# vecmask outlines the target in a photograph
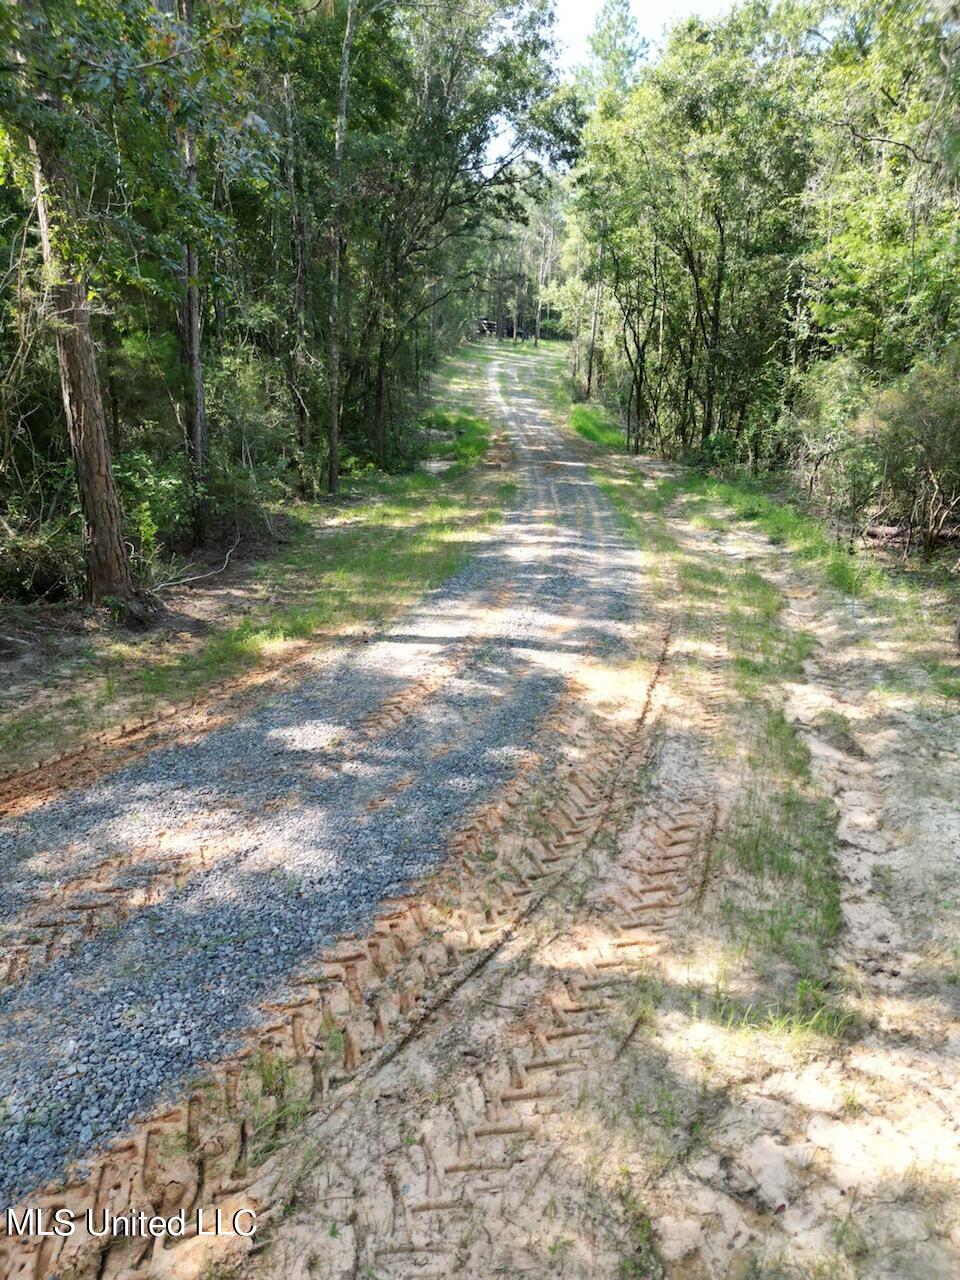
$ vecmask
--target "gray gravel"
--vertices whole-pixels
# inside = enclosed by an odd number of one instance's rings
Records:
[[[621,539],[616,517],[564,441],[519,386],[510,385],[510,410],[495,398],[488,412],[505,419],[517,450],[521,483],[516,505],[494,541],[451,581],[428,595],[400,624],[360,651],[334,651],[316,677],[189,747],[161,750],[86,788],[60,796],[27,817],[0,824],[0,923],[13,919],[29,902],[41,875],[47,888],[112,854],[132,856],[121,883],[135,885],[151,877],[159,834],[189,825],[197,842],[231,840],[231,852],[167,897],[162,907],[145,908],[0,996],[0,1095],[7,1103],[0,1136],[0,1201],[8,1205],[124,1130],[132,1119],[172,1095],[200,1065],[229,1052],[259,1019],[258,1004],[283,993],[290,978],[342,931],[365,929],[379,901],[436,866],[465,813],[508,780],[581,656],[621,650],[640,597],[636,552]],[[501,628],[474,649],[466,665],[392,732],[364,744],[355,733],[365,717],[487,623],[483,608],[506,582],[517,588]],[[368,813],[369,802],[410,772],[417,778],[393,803]],[[549,633],[564,618],[576,624],[558,637]],[[501,361],[500,378],[512,384],[516,371]],[[533,513],[550,508],[557,523],[545,524]]]

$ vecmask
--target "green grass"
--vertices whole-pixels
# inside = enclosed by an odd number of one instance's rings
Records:
[[[787,497],[764,492],[758,482],[748,477],[724,479],[691,469],[642,486],[642,473],[634,481],[641,494],[636,504],[649,513],[663,513],[682,497],[685,515],[695,527],[722,531],[728,529],[731,520],[748,522],[846,596],[872,603],[892,619],[904,640],[916,650],[916,665],[925,675],[929,691],[951,702],[960,701],[960,664],[938,656],[929,649],[930,634],[948,635],[960,610],[955,576],[939,568],[915,562],[898,570],[880,562],[868,551],[852,550],[840,544],[826,522],[802,510]],[[923,691],[908,674],[891,669],[884,686],[890,691],[919,693]],[[802,660],[802,648],[809,643],[805,639],[797,648],[797,658]],[[614,498],[614,505],[624,506]]]
[[[254,1060],[253,1067],[259,1077],[263,1098],[272,1100],[272,1105],[264,1105],[251,1089],[247,1099],[252,1111],[251,1148],[250,1163],[255,1169],[281,1147],[287,1135],[298,1129],[310,1110],[310,1089],[298,1089],[290,1064],[277,1055],[261,1051]]]
[[[896,621],[901,633],[919,651],[918,662],[931,692],[952,702],[960,700],[960,664],[925,651],[933,628],[946,637],[960,611],[956,576],[952,571],[953,557],[939,566],[914,561],[897,570],[868,551],[852,550],[840,543],[828,523],[803,509],[801,498],[771,487],[748,475],[720,478],[696,469],[685,469],[670,477],[644,484],[642,471],[634,477],[635,501],[646,513],[663,513],[681,496],[686,515],[697,528],[727,530],[731,520],[749,522],[844,594],[876,603]],[[530,381],[579,435],[607,453],[626,453],[625,436],[607,412],[594,404],[572,405],[563,354],[564,344],[552,344],[548,352],[526,354]],[[890,690],[918,692],[918,687],[908,677],[891,673]],[[599,480],[621,513],[625,505],[616,490],[621,487],[604,477]],[[654,532],[651,539],[662,544],[662,535]]]
[[[841,1040],[854,1023],[852,1015],[837,1008],[830,992],[814,984],[800,980],[791,999],[771,1002],[751,1002],[726,998],[720,1001],[711,1013],[712,1019],[731,1030],[759,1031],[781,1037],[824,1037]]]
[[[787,498],[766,494],[752,478],[722,479],[694,470],[679,471],[676,475],[649,481],[639,469],[628,481],[616,481],[597,467],[595,477],[627,524],[637,514],[662,517],[678,500],[683,502],[684,515],[695,527],[724,531],[732,520],[750,523],[845,596],[871,603],[894,622],[902,640],[914,650],[914,671],[923,673],[919,681],[905,669],[890,668],[881,691],[922,693],[924,680],[928,691],[953,703],[960,699],[960,665],[930,649],[930,635],[948,636],[960,608],[955,577],[939,569],[915,563],[896,572],[867,552],[852,551],[840,545],[825,522],[799,509]],[[771,676],[770,656],[761,649],[750,657],[736,659],[741,675],[761,682]],[[646,521],[645,540],[652,549],[668,549],[672,540],[665,522]],[[799,632],[791,643],[790,662],[796,675],[812,649],[812,638]],[[708,596],[712,587],[704,566],[686,565],[678,571],[688,587],[698,583]],[[747,625],[761,631],[765,623],[758,618]],[[612,447],[609,440],[599,442],[608,453]],[[743,620],[734,618],[730,624],[735,631]]]
[[[774,542],[791,550],[799,560],[816,565],[832,585],[851,596],[865,595],[883,584],[883,573],[865,559],[838,545],[835,537],[823,521],[801,512],[789,503],[764,493],[756,483],[748,478],[734,480],[722,479],[697,471],[684,472],[677,487],[683,493],[721,504],[737,519],[754,524]]]
[[[450,460],[462,465],[471,465],[481,460],[485,454],[489,443],[490,431],[489,425],[472,414],[435,409],[421,417],[418,424],[425,433],[441,432],[452,438],[428,442],[425,452],[426,457]]]
[[[350,482],[343,499],[285,508],[287,543],[279,554],[252,567],[251,576],[259,588],[245,617],[216,627],[196,642],[159,646],[140,636],[118,633],[97,651],[72,660],[70,671],[49,680],[63,690],[55,709],[48,712],[30,708],[7,715],[0,725],[0,756],[12,766],[67,747],[82,736],[149,713],[156,706],[195,697],[212,684],[251,670],[293,645],[333,632],[365,630],[381,626],[425,592],[443,582],[462,566],[517,492],[515,484],[477,469],[491,438],[488,424],[466,410],[449,411],[439,408],[424,416],[424,424],[450,434],[428,445],[428,456],[448,458],[455,464],[439,475],[420,470],[397,475],[375,473]],[[477,370],[472,354],[458,363],[468,383]]]
[[[720,906],[731,936],[764,966],[773,958],[788,961],[801,981],[821,983],[829,971],[829,955],[842,927],[839,880],[835,848],[834,818],[828,802],[788,782],[775,787],[769,774],[757,779],[754,786],[730,813],[715,859],[736,868],[749,891],[728,894]]]
[[[624,1250],[618,1269],[618,1280],[662,1280],[666,1273],[657,1245],[650,1217],[640,1203],[630,1180],[625,1177],[617,1192],[627,1232]]]
[[[306,640],[323,630],[353,626],[378,626],[421,591],[434,587],[457,570],[469,555],[473,539],[463,536],[472,486],[426,475],[416,474],[364,482],[366,502],[350,509],[350,524],[322,528],[323,511],[301,509],[293,546],[262,571],[272,590],[288,597],[292,603],[218,632],[194,651],[170,663],[159,663],[136,673],[142,688],[159,695],[191,691],[209,681],[224,678],[257,663],[271,647],[291,641]]]
[[[779,499],[763,493],[751,479],[723,480],[697,472],[686,472],[679,480],[660,481],[666,505],[680,492],[693,507],[694,520],[715,520],[708,504],[721,504],[737,519],[754,524],[777,545],[782,545],[847,596],[868,601],[891,619],[905,643],[914,649],[916,666],[924,672],[931,692],[951,701],[960,700],[960,665],[939,656],[928,648],[931,634],[948,635],[958,610],[956,580],[939,569],[916,562],[897,571],[879,561],[867,551],[851,551],[839,545],[825,522],[799,510],[787,499]],[[891,690],[923,692],[905,671],[891,670],[887,678]]]
[[[738,757],[745,772],[744,798],[732,808],[713,856],[713,867],[724,870],[726,893],[715,909],[727,942],[771,983],[771,998],[764,1010],[749,1015],[771,1030],[776,1026],[814,1031],[842,1025],[844,1017],[826,996],[814,1007],[788,1015],[779,992],[785,981],[821,991],[829,971],[829,956],[842,924],[833,810],[811,785],[809,749],[783,713],[783,684],[803,677],[803,664],[813,647],[813,637],[786,623],[782,590],[755,568],[682,543],[670,520],[669,507],[690,494],[712,504],[720,500],[705,490],[705,477],[682,475],[648,483],[640,470],[625,476],[599,464],[595,469],[596,480],[619,515],[625,531],[646,554],[647,571],[662,600],[679,609],[690,652],[685,656],[686,678],[693,686],[718,674],[726,728],[703,743],[706,752]],[[721,644],[716,671],[708,670],[698,646]]]
[[[637,541],[643,551],[650,553],[654,552],[676,555],[677,545],[675,537],[670,533],[663,520],[643,521],[637,518],[651,509],[645,505],[646,492],[638,486],[626,485],[613,480],[597,467],[591,473],[598,486],[607,498],[619,517],[622,528]],[[659,569],[654,556],[648,570],[653,580],[659,576]]]
[[[721,910],[727,935],[764,969],[779,961],[790,964],[798,981],[821,981],[828,968],[828,953],[840,930],[839,882],[834,850],[833,820],[827,803],[810,792],[809,752],[774,697],[777,683],[798,676],[811,645],[810,637],[783,626],[781,592],[754,569],[723,566],[684,551],[670,535],[660,514],[646,514],[652,505],[640,491],[638,508],[631,509],[631,493],[608,481],[607,487],[628,529],[642,546],[654,530],[660,565],[672,561],[684,603],[685,623],[692,634],[706,637],[719,622],[729,654],[727,674],[730,709],[752,784],[747,799],[731,812],[715,861],[737,867],[739,890],[725,898]],[[697,663],[690,662],[691,677],[697,679]]]
[[[951,564],[929,565],[916,561],[897,570],[869,551],[844,546],[827,522],[804,510],[801,497],[783,492],[779,477],[765,483],[748,475],[721,478],[697,469],[686,469],[647,484],[639,471],[634,482],[643,491],[638,503],[649,513],[663,513],[681,496],[686,514],[696,528],[725,531],[732,520],[750,523],[843,594],[879,605],[898,625],[902,636],[920,650],[927,649],[932,627],[946,637],[960,611],[956,578]],[[572,406],[560,356],[554,353],[542,361],[538,380],[549,379],[549,397],[577,433],[607,453],[626,453],[625,437],[605,411],[593,404]],[[960,700],[960,665],[929,652],[919,652],[917,665],[924,672],[930,692],[952,702]],[[915,682],[895,672],[890,677],[890,691],[920,692]]]
[[[594,406],[582,404],[572,407],[569,416],[569,425],[583,438],[608,450],[623,450],[625,446],[624,434],[621,428],[611,420],[608,413]]]

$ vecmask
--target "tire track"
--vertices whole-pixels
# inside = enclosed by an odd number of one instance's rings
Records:
[[[627,588],[609,586],[611,570],[625,547],[579,462],[575,481],[559,481],[545,472],[545,458],[563,459],[564,447],[546,424],[524,420],[516,429],[527,502],[545,518],[514,520],[492,574],[480,566],[495,591],[512,592],[508,633],[492,619],[489,638],[477,633],[461,668],[462,650],[439,637],[451,668],[425,671],[421,680],[379,701],[377,713],[356,706],[359,743],[355,755],[339,746],[341,768],[326,745],[303,766],[333,773],[325,777],[351,805],[361,803],[371,820],[419,803],[422,792],[402,768],[404,755],[440,762],[455,774],[485,743],[479,731],[500,733],[519,704],[542,709],[512,753],[495,800],[474,810],[465,792],[468,818],[451,838],[451,859],[433,879],[382,900],[369,932],[346,933],[317,960],[284,975],[262,1004],[244,1050],[219,1055],[195,1083],[148,1113],[143,1121],[31,1203],[121,1213],[126,1205],[148,1206],[166,1214],[184,1207],[280,1202],[269,1158],[309,1110],[347,1100],[428,1029],[452,1001],[516,941],[527,920],[543,912],[597,818],[597,787],[615,772],[627,739],[614,735],[601,753],[595,749],[618,719],[595,724],[585,703],[607,695],[590,684],[597,672],[588,655],[621,646],[627,634]],[[174,1265],[188,1275],[199,1240],[143,1248],[143,1242],[119,1242],[109,1248],[78,1233],[66,1242],[0,1240],[0,1257],[12,1275],[131,1275]],[[46,960],[52,981],[80,958],[116,967],[141,915],[153,909],[146,896],[117,929],[119,946],[104,945],[115,917],[102,916],[73,952]],[[205,861],[202,849],[172,849],[198,860],[169,892],[173,899],[198,891],[214,874],[240,876],[250,855],[241,833],[236,849]],[[397,629],[377,643],[405,645],[413,640],[434,654],[439,643],[432,605],[422,628]],[[296,790],[276,789],[251,830],[270,830],[275,816],[301,804]],[[0,1014],[8,1029],[32,995],[37,974],[19,976],[24,995]],[[372,741],[390,755],[390,769],[371,773],[363,748]],[[454,628],[476,629],[475,596],[468,609],[453,610]],[[521,809],[535,813],[536,830],[506,830]],[[584,515],[580,520],[556,510],[569,494]],[[279,846],[275,863],[288,877],[297,866]],[[77,893],[90,891],[82,878],[102,861],[79,866]],[[478,691],[464,702],[464,669]],[[95,969],[71,975],[90,985],[98,979]],[[175,840],[201,838],[178,823]],[[141,979],[133,974],[123,982],[135,991]],[[550,711],[562,684],[569,693]]]
[[[206,873],[217,861],[241,852],[247,842],[241,833],[219,835],[217,840],[198,838],[193,829],[180,826],[176,832],[162,831],[150,844],[105,860],[52,887],[41,886],[30,905],[14,920],[0,924],[0,987],[22,982],[30,971],[57,961],[103,930],[119,929],[135,912],[162,906],[169,892],[183,887],[191,876]],[[482,614],[483,624],[472,638],[457,645],[419,679],[385,699],[379,707],[363,719],[348,745],[330,753],[323,766],[332,776],[358,758],[369,745],[399,728],[406,719],[428,713],[430,700],[450,681],[462,675],[482,644],[495,631],[489,617],[507,609],[515,591],[510,584],[501,587]],[[387,803],[392,791],[369,802],[368,809],[375,810]]]
[[[444,1024],[415,1049],[418,1060],[443,1063],[449,1079],[438,1081],[442,1102],[423,1101],[411,1063],[354,1102],[348,1124],[319,1126],[310,1135],[319,1143],[316,1171],[301,1190],[301,1205],[261,1258],[248,1264],[245,1275],[298,1279],[375,1274],[381,1280],[457,1275],[483,1280],[494,1274],[553,1274],[561,1241],[564,1275],[616,1275],[629,1243],[629,1224],[615,1211],[608,1236],[578,1218],[591,1202],[591,1190],[571,1159],[570,1127],[585,1092],[615,1069],[638,1027],[626,1015],[639,966],[669,943],[671,927],[684,898],[695,891],[698,870],[714,832],[715,810],[698,795],[679,799],[663,789],[606,865],[581,907],[576,894],[550,893],[551,918],[529,929],[548,901],[541,897],[525,920],[530,946],[507,958],[503,939],[496,973],[487,965],[462,986]],[[626,742],[612,734],[615,759],[597,821],[581,833],[577,864],[589,886],[597,870],[583,866],[597,840],[610,842],[634,809],[633,784],[651,765],[652,726],[643,714]],[[550,1222],[556,1218],[562,1233],[551,1242]]]
[[[205,1086],[180,1105],[158,1115],[128,1140],[121,1141],[84,1179],[40,1201],[51,1211],[68,1207],[78,1219],[145,1205],[164,1216],[202,1204],[230,1213],[253,1202],[271,1208],[269,1154],[285,1132],[285,1100],[290,1093],[317,1113],[342,1108],[423,1032],[465,985],[475,980],[555,892],[589,846],[606,814],[610,790],[625,761],[641,751],[636,735],[644,723],[665,656],[663,652],[636,730],[609,738],[602,753],[595,752],[598,728],[573,689],[543,730],[544,741],[561,743],[566,756],[548,786],[534,770],[542,761],[533,754],[513,784],[471,816],[453,842],[454,859],[427,893],[383,903],[369,936],[344,939],[323,955],[316,973],[303,976],[300,996],[271,1007],[274,1019],[241,1054],[217,1066]],[[118,1240],[107,1249],[81,1231],[66,1240],[22,1241],[0,1239],[0,1259],[11,1276],[136,1276],[151,1270],[159,1253],[191,1252],[192,1239],[160,1243]],[[531,803],[525,819],[538,835],[506,826]],[[284,1083],[280,1098],[265,1090],[265,1076]],[[585,769],[579,760],[589,752],[595,759]],[[257,1161],[258,1142],[268,1155]],[[175,1265],[190,1267],[190,1256]]]

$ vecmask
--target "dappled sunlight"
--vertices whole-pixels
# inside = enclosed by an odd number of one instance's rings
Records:
[[[187,615],[185,627],[158,633],[157,642],[119,643],[107,636],[87,658],[70,664],[70,717],[56,713],[57,683],[20,698],[0,714],[0,744],[11,761],[55,743],[58,751],[102,726],[141,716],[170,701],[193,696],[215,681],[296,661],[319,639],[353,636],[408,606],[421,591],[450,576],[492,538],[505,487],[462,470],[449,477],[388,477],[371,486],[361,482],[362,506],[345,496],[342,506],[293,504],[283,512],[289,524],[285,549],[263,563],[241,571],[226,585],[200,592],[196,606],[186,589],[186,614],[201,608],[199,621]]]
[[[573,677],[583,699],[625,721],[636,714],[637,669],[619,659],[639,603],[642,557],[628,546],[579,463],[583,499],[564,495],[570,471],[547,464],[561,459],[563,447],[551,426],[524,424],[515,437],[522,496],[500,529],[484,528],[480,542],[444,510],[438,523],[431,508],[405,511],[401,522],[386,503],[345,514],[288,571],[311,581],[318,602],[294,623],[305,644],[320,615],[343,624],[397,604],[396,581],[425,582],[411,567],[443,542],[480,551],[464,569],[427,594],[401,622],[360,646],[340,645],[313,657],[299,680],[268,703],[174,749],[160,750],[78,794],[59,796],[4,832],[4,887],[1,904],[11,940],[22,947],[30,967],[3,996],[6,1011],[43,1044],[53,1024],[78,1045],[93,1067],[115,1050],[96,1031],[134,998],[144,1009],[136,1039],[145,1044],[164,1023],[170,964],[201,984],[181,1005],[179,1039],[154,1047],[155,1084],[125,1093],[122,1071],[91,1106],[84,1144],[111,1137],[198,1062],[223,1055],[241,1028],[257,1024],[260,1006],[336,935],[362,927],[380,900],[437,868],[464,814],[507,782],[538,744],[538,727]],[[74,983],[71,947],[40,954],[30,941],[36,923],[28,887],[41,867],[63,894],[62,919],[71,921],[76,883],[112,895],[108,930],[85,918],[82,985]],[[0,1059],[0,1083],[28,1124],[39,1084],[52,1068],[40,1049],[30,1062]],[[73,1119],[47,1141],[45,1169],[73,1148],[83,1126]],[[285,633],[247,627],[241,639],[251,652],[284,651]],[[421,538],[396,555],[364,532],[388,539],[413,526]],[[77,994],[66,1008],[55,1008],[44,996],[68,983]],[[66,1116],[89,1094],[79,1077],[63,1101]],[[163,831],[190,823],[190,839],[161,848]],[[216,986],[218,1015],[211,1020],[202,983]],[[65,851],[55,835],[69,821],[77,837]],[[158,881],[157,859],[165,860],[170,872]],[[337,609],[322,597],[332,587]],[[525,514],[530,506],[551,520]]]
[[[83,1075],[68,1079],[51,1146],[61,1155],[97,1147],[253,1037],[278,1051],[275,1065],[246,1057],[242,1078],[292,1116],[275,1141],[302,1147],[303,1109],[275,1073],[320,1101],[315,1122],[330,1159],[301,1161],[317,1191],[283,1220],[296,1266],[276,1273],[306,1278],[315,1262],[381,1257],[363,1242],[380,1238],[413,1270],[447,1267],[443,1219],[501,1196],[504,1210],[478,1269],[508,1256],[516,1269],[649,1262],[688,1275],[753,1274],[781,1254],[813,1274],[853,1276],[848,1266],[921,1236],[946,1250],[960,1178],[945,1047],[951,1034],[949,1001],[891,973],[889,919],[863,921],[858,903],[894,874],[868,820],[877,784],[861,742],[888,731],[880,693],[850,701],[845,685],[864,653],[749,530],[727,540],[705,512],[673,512],[676,488],[645,487],[640,470],[573,457],[543,402],[504,392],[530,357],[484,359],[486,387],[464,380],[465,404],[509,422],[519,493],[453,576],[441,575],[399,622],[328,651],[277,697],[177,749],[154,754],[75,796],[54,798],[12,831],[0,911],[30,961],[4,995],[6,1013],[39,1048],[27,1063],[0,1052],[0,1082],[14,1103],[10,1142],[36,1117],[32,1098],[63,1052],[46,1049],[54,1019],[68,1052],[108,1085],[97,1110]],[[123,911],[89,923],[78,949],[39,955],[26,940],[38,922],[29,889],[43,869],[68,921],[78,885],[111,898]],[[408,568],[369,544],[335,589],[384,602]],[[122,1083],[130,1071],[103,1026],[122,1027],[126,1045],[148,1044],[156,1074],[128,1097]],[[465,531],[417,514],[411,558]],[[841,950],[870,924],[880,972]],[[817,647],[826,624],[838,627],[829,682]],[[357,1080],[349,1107],[323,1110],[343,1081]],[[68,1005],[41,1014],[45,992],[69,989]],[[378,527],[385,540],[397,535],[409,512]],[[322,565],[320,591],[337,584],[336,567]],[[69,820],[77,835],[66,849],[56,835]],[[183,980],[172,1006],[166,999],[172,971]],[[464,1228],[460,1249],[480,1248]]]
[[[670,1258],[699,1249],[703,1260],[726,1266],[731,1247],[741,1252],[775,1238],[811,1266],[827,1264],[835,1257],[851,1214],[869,1224],[877,1213],[889,1215],[893,1239],[938,1215],[943,1230],[960,1188],[960,1158],[952,1125],[943,1124],[950,1093],[931,1093],[929,1067],[917,1045],[851,1041],[840,1058],[836,1038],[763,1008],[764,987],[744,992],[746,1008],[758,1011],[743,1022],[730,1021],[727,998],[716,993],[727,985],[729,959],[705,936],[694,965],[688,949],[666,948],[620,970],[612,1001],[622,1012],[597,1030],[608,1037],[595,1070],[588,1064],[602,1047],[596,1040],[581,1064],[575,1107],[564,1117],[564,1161],[611,1194],[625,1170],[656,1199],[658,1233]],[[596,964],[619,939],[601,919],[579,922],[564,940],[537,951],[546,990],[561,994],[578,988],[586,955]],[[878,1248],[891,1238],[887,1224],[875,1223]],[[534,934],[513,944],[515,952],[538,947]]]
[[[639,469],[616,471],[611,464],[598,477],[641,546],[650,542],[661,551],[652,580],[661,595],[675,585],[680,627],[660,719],[666,733],[712,760],[729,792],[746,798],[725,804],[727,832],[712,851],[700,889],[701,909],[688,912],[671,946],[650,957],[635,982],[647,1017],[644,1040],[635,1042],[638,1076],[619,1085],[625,1103],[618,1121],[615,1084],[596,1108],[594,1131],[619,1129],[643,1171],[659,1146],[684,1150],[683,1164],[647,1197],[667,1259],[697,1261],[710,1273],[725,1274],[733,1249],[757,1259],[782,1257],[817,1274],[853,1275],[853,1260],[905,1249],[908,1241],[930,1240],[931,1274],[943,1274],[960,1191],[956,1134],[943,1120],[956,1109],[956,1071],[948,1048],[955,1023],[954,1001],[922,985],[926,973],[908,953],[890,899],[878,910],[883,885],[907,873],[909,844],[899,858],[877,820],[881,804],[873,760],[903,733],[890,711],[911,708],[911,690],[894,691],[910,646],[857,605],[840,606],[791,576],[781,548],[705,508],[686,513],[675,478],[651,484]],[[630,1091],[646,1099],[645,1152],[638,1153]],[[842,807],[835,833],[814,787],[820,778]],[[943,839],[950,820],[936,788],[925,788],[942,816],[925,837]],[[867,970],[845,959],[850,938],[867,958]],[[690,1116],[690,1138],[670,1131],[676,1115]],[[895,975],[912,966],[917,979],[907,987]],[[644,1072],[662,1082],[651,1095]],[[884,1088],[868,1073],[880,1063]]]
[[[646,856],[629,832],[605,899],[587,886],[603,869],[603,855],[565,890],[568,903],[585,891],[587,907],[564,933],[562,896],[547,924],[523,927],[491,964],[495,1003],[470,1012],[473,1026],[492,1029],[513,1012],[519,1020],[506,1034],[523,1043],[535,1025],[527,1082],[572,1077],[560,1120],[563,1145],[550,1156],[551,1179],[575,1189],[578,1223],[562,1231],[563,1209],[533,1193],[526,1240],[515,1255],[536,1267],[547,1257],[574,1265],[585,1232],[624,1232],[624,1208],[641,1203],[650,1214],[664,1262],[681,1274],[779,1275],[781,1264],[822,1276],[866,1274],[859,1259],[934,1259],[929,1274],[942,1275],[958,1181],[951,1130],[932,1118],[949,1114],[953,1098],[944,1075],[942,1005],[917,992],[860,993],[833,956],[843,932],[838,859],[832,814],[817,790],[821,751],[792,702],[816,679],[815,628],[782,612],[788,596],[749,537],[738,537],[727,565],[726,546],[704,545],[667,509],[669,498],[653,485],[635,506],[637,474],[612,487],[627,530],[636,534],[631,564],[646,567],[651,620],[659,612],[674,619],[670,658],[656,701],[658,747],[649,804],[668,814],[718,811],[671,938],[623,917]],[[592,655],[575,672],[578,694],[611,724],[629,701],[630,667]],[[856,805],[849,767],[858,739],[875,728],[862,699],[855,713],[827,726],[838,743],[836,794]],[[900,1083],[883,1094],[854,1061],[868,1045],[883,1061]],[[809,703],[818,725],[835,702],[819,688]],[[527,991],[541,992],[542,1019],[524,1003]],[[835,674],[841,685],[857,659],[853,648],[849,669],[842,653]],[[840,839],[857,833],[840,823]],[[696,522],[717,533],[711,517]]]

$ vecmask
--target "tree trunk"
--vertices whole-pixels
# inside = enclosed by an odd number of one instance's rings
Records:
[[[185,294],[179,316],[182,356],[188,380],[189,411],[188,422],[189,444],[194,486],[194,538],[198,544],[203,542],[205,534],[205,486],[207,477],[209,442],[205,406],[204,379],[201,349],[201,307],[199,286],[197,282],[198,262],[196,251],[192,245],[187,245],[184,256]]]
[[[503,340],[505,333],[505,324],[503,314],[503,264],[502,250],[498,258],[495,299],[496,321],[496,334],[498,342]]]
[[[707,379],[702,438],[704,442],[712,435],[715,424],[716,387],[718,370],[718,354],[721,316],[722,292],[724,287],[726,250],[725,227],[719,213],[715,211],[714,217],[718,232],[718,244],[714,290],[710,318],[709,343],[706,355],[706,373]]]
[[[189,243],[184,248],[183,273],[185,293],[179,311],[179,323],[182,357],[187,377],[188,403],[188,437],[194,489],[194,541],[201,545],[205,536],[205,489],[207,478],[209,447],[208,428],[205,409],[204,374],[201,349],[202,314],[198,275],[199,269],[196,245]],[[183,132],[184,162],[184,175],[190,195],[195,195],[197,184],[196,140],[193,131],[188,127]],[[182,0],[183,22],[189,30],[193,25],[193,0]]]
[[[291,78],[288,72],[283,78],[285,120],[287,135],[286,172],[290,210],[290,240],[292,275],[291,307],[293,322],[293,348],[290,359],[290,381],[301,449],[304,456],[303,480],[306,475],[307,456],[311,442],[311,420],[305,396],[306,343],[305,330],[306,300],[305,249],[305,229],[297,189],[296,145],[294,127],[293,92]]]
[[[123,532],[121,511],[112,473],[110,448],[85,285],[58,261],[53,246],[46,195],[46,182],[53,179],[54,167],[45,168],[37,148],[32,146],[34,161],[34,183],[44,265],[51,280],[52,309],[57,318],[56,351],[69,443],[76,471],[82,512],[87,566],[85,596],[91,604],[112,598],[129,605],[136,597]],[[61,192],[57,204],[64,204]]]
[[[539,346],[543,302],[542,297],[544,288],[549,281],[553,239],[553,227],[552,222],[544,232],[538,271],[538,284],[535,317],[534,346]]]
[[[591,321],[591,328],[587,370],[586,391],[586,399],[590,399],[592,388],[595,351],[600,306],[601,288],[601,272],[603,261],[603,247],[602,243],[598,254],[597,269],[597,279],[595,289]]]
[[[385,339],[382,333],[379,342],[376,378],[374,426],[374,438],[375,450],[378,461],[382,464],[385,457],[385,427],[386,397],[385,393],[386,367]]]
[[[515,346],[521,329],[521,303],[524,275],[524,260],[526,245],[526,234],[523,235],[519,244],[515,282],[513,305],[513,341]]]
[[[340,282],[343,228],[342,220],[343,178],[343,161],[349,86],[350,60],[357,19],[357,0],[348,0],[346,23],[342,47],[338,92],[333,173],[333,219],[331,228],[332,246],[329,332],[329,409],[328,432],[328,491],[334,493],[338,491],[339,483],[340,378],[341,346],[341,311]]]
[[[544,264],[546,241],[545,230],[541,229],[543,233],[541,241],[537,277],[537,290],[534,317],[534,348],[539,346],[540,329],[542,306],[542,294],[544,279]]]

